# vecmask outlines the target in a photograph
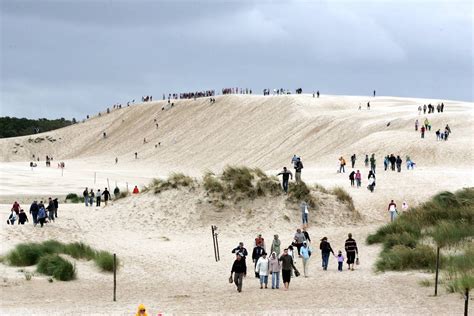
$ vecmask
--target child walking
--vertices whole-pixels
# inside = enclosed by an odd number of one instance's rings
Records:
[[[338,271],[342,272],[343,268],[344,259],[345,259],[343,255],[342,256],[342,251],[338,251],[337,259],[338,265]]]

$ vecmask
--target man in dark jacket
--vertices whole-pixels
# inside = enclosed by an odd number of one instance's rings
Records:
[[[351,162],[352,168],[354,168],[356,159],[356,154],[353,154],[351,157]]]
[[[58,200],[56,197],[53,201],[54,207],[54,215],[56,219],[58,217],[57,214],[58,209],[59,205]]]
[[[37,201],[33,201],[33,202],[30,207],[30,211],[29,211],[32,216],[33,220],[33,224],[36,225],[38,222],[37,218],[39,210],[39,205],[38,207]]]
[[[256,269],[256,265],[258,261],[258,260],[265,252],[264,248],[262,247],[260,243],[258,243],[256,247],[253,249],[252,258],[252,259],[254,263]],[[258,278],[260,277],[258,272],[255,272],[255,277]]]
[[[395,171],[396,158],[395,157],[392,153],[389,158],[390,164],[391,166],[391,170],[394,171]]]
[[[48,206],[46,208],[48,212],[48,217],[50,221],[54,221],[54,203],[51,197],[49,199]]]
[[[303,165],[300,158],[298,157],[294,167],[295,169],[295,178],[296,182],[301,182],[301,170],[303,169]]]
[[[285,193],[288,193],[288,185],[290,177],[292,181],[293,176],[291,172],[286,169],[288,168],[284,167],[283,166],[283,171],[282,171],[276,175],[278,176],[282,175],[282,186]]]
[[[293,257],[288,254],[288,249],[284,249],[282,256],[280,256],[279,260],[282,264],[282,276],[285,289],[286,290],[288,290],[290,281],[291,281],[291,272],[293,268],[295,271],[295,275],[299,275],[299,273],[294,265],[293,261]]]
[[[354,270],[354,264],[357,253],[358,255],[358,250],[356,241],[352,238],[352,234],[350,233],[349,232],[348,237],[348,238],[345,242],[345,247],[347,258],[348,269],[350,270]]]
[[[245,260],[248,253],[246,249],[245,247],[244,249],[244,243],[242,242],[240,242],[238,246],[232,250],[232,253],[240,254],[243,260]]]
[[[103,193],[102,194],[104,197],[104,202],[107,207],[108,200],[109,200],[111,196],[110,193],[107,188],[105,188]]]
[[[327,240],[327,237],[324,237],[321,239],[320,248],[322,256],[322,264],[323,270],[327,270],[329,257],[329,256],[331,252],[334,256],[334,252],[330,244]]]
[[[232,276],[237,289],[237,291],[240,292],[242,291],[243,278],[244,276],[245,278],[247,269],[245,260],[242,257],[240,252],[238,252],[236,256],[236,260],[234,262],[231,270],[231,274],[230,278],[232,279]]]

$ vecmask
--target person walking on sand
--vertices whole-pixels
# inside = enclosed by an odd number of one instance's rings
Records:
[[[353,169],[352,171],[349,175],[349,178],[351,187],[354,187],[355,183],[355,172]]]
[[[291,273],[292,269],[295,270],[295,275],[299,275],[299,273],[294,265],[293,260],[293,259],[288,253],[288,249],[284,249],[282,256],[280,256],[279,261],[281,262],[282,270],[282,277],[284,285],[285,290],[288,290],[291,279]]]
[[[365,162],[365,167],[369,167],[369,157],[367,153],[365,156],[364,164]]]
[[[35,227],[38,222],[38,217],[39,207],[36,200],[34,200],[30,207],[30,211],[29,211],[32,216],[33,222],[33,224]]]
[[[303,165],[301,160],[298,156],[295,166],[295,178],[296,182],[301,182],[301,170],[303,169]]]
[[[258,235],[255,239],[254,247],[260,244],[261,247],[265,250],[266,246],[265,248],[265,241],[263,237],[262,238],[262,234],[258,234]]]
[[[89,194],[89,203],[90,207],[93,207],[94,203],[94,200],[95,194],[92,188],[91,187]]]
[[[339,250],[338,253],[338,255],[336,256],[338,264],[338,271],[341,272],[343,271],[344,256],[342,255],[342,251]]]
[[[302,216],[302,224],[304,228],[308,227],[308,218],[309,212],[308,205],[306,201],[304,201],[300,204],[300,208]]]
[[[244,247],[244,243],[243,242],[239,242],[239,245],[231,251],[233,252],[231,253],[240,253],[240,254],[244,261],[245,260],[247,255],[248,255],[247,249]]]
[[[83,193],[83,195],[86,208],[87,207],[90,205],[88,205],[89,203],[89,195],[88,188],[86,187]]]
[[[261,246],[261,244],[257,244],[256,247],[254,247],[252,254],[252,259],[254,263],[255,269],[259,258],[265,253],[265,251]],[[255,272],[255,277],[258,278],[259,278],[259,276],[258,272]]]
[[[279,256],[281,247],[281,240],[280,242],[279,237],[276,233],[272,242],[271,248],[271,252],[274,253],[278,256]]]
[[[55,220],[54,215],[55,214],[54,209],[54,203],[51,197],[49,197],[48,202],[48,206],[46,208],[48,212],[48,218],[50,222],[54,221]]]
[[[20,212],[18,216],[18,223],[19,225],[23,225],[26,223],[24,222],[29,222],[28,218],[26,214],[23,209],[20,209]]]
[[[391,200],[391,201],[388,206],[388,210],[390,213],[390,219],[392,223],[395,219],[397,214],[397,207],[395,202],[393,201],[395,200]]]
[[[373,152],[370,159],[371,172],[372,171],[375,175],[376,163],[375,155]]]
[[[294,237],[294,246],[298,247],[297,248],[298,254],[300,257],[300,250],[302,246],[304,241],[305,241],[305,237],[301,230],[302,229],[297,229],[297,230]]]
[[[278,176],[282,175],[282,187],[284,192],[287,193],[288,193],[288,189],[289,179],[293,180],[293,176],[291,172],[285,167],[283,167],[283,170],[279,173],[276,175]]]
[[[401,172],[402,159],[401,158],[398,154],[396,160],[396,162],[397,172]]]
[[[345,159],[341,156],[339,159],[340,166],[339,171],[339,173],[345,173],[345,167],[346,163]]]
[[[10,214],[7,220],[7,224],[10,225],[14,225],[15,221],[17,220],[17,216],[15,211],[12,209]]]
[[[355,177],[357,188],[360,188],[361,186],[361,174],[359,170],[358,169],[355,175]]]
[[[421,132],[421,138],[423,139],[424,138],[425,130],[425,126],[422,126],[420,130]]]
[[[245,261],[242,257],[240,252],[239,251],[236,255],[236,259],[233,264],[232,267],[231,271],[230,280],[234,279],[233,280],[238,292],[242,292],[243,279],[246,275],[247,269]]]
[[[370,170],[368,176],[368,186],[367,188],[372,192],[373,192],[376,185],[376,181],[375,174]]]
[[[138,153],[136,152],[133,154],[135,155],[135,159],[138,159]]]
[[[327,270],[330,253],[332,253],[334,256],[334,252],[330,244],[327,240],[327,237],[323,237],[321,240],[320,247],[322,258],[322,264],[323,270]]]
[[[279,289],[281,267],[280,262],[276,253],[272,251],[269,261],[269,273],[272,277],[272,289]]]
[[[352,170],[355,166],[356,158],[356,154],[353,154],[351,157],[351,162]]]
[[[40,205],[38,213],[38,222],[40,223],[40,227],[44,227],[43,226],[46,220],[46,211],[43,204],[41,202]]]
[[[348,237],[348,238],[345,242],[345,248],[347,259],[348,270],[354,270],[354,263],[358,254],[358,250],[356,241],[352,238],[352,234],[350,233],[349,232]]]
[[[302,259],[304,273],[304,277],[307,278],[308,276],[308,264],[311,254],[310,248],[309,247],[306,240],[305,242],[304,240],[303,245],[300,250],[301,255]]]
[[[135,186],[132,192],[134,194],[139,194],[139,190],[137,186],[135,184]]]
[[[100,207],[101,201],[101,193],[100,189],[98,189],[96,195],[96,207]]]
[[[17,215],[18,215],[21,208],[19,203],[16,201],[15,201],[12,206],[11,210],[13,210],[16,214]]]
[[[263,289],[263,285],[264,285],[266,290],[268,284],[269,264],[269,259],[267,258],[267,254],[265,251],[260,258],[258,260],[255,268],[255,272],[259,275],[260,281],[260,289]]]
[[[418,119],[416,119],[415,124],[415,131],[418,131],[419,122]]]
[[[107,188],[105,188],[103,193],[102,194],[104,197],[104,201],[106,207],[108,202],[108,201],[111,197],[110,193]]]

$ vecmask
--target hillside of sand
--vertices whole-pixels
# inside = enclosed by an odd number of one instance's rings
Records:
[[[48,133],[0,140],[0,197],[5,201],[20,200],[22,204],[31,202],[31,197],[63,196],[70,192],[81,193],[86,186],[94,189],[117,185],[123,190],[134,185],[144,187],[154,178],[180,172],[199,178],[206,169],[219,173],[228,164],[261,168],[269,174],[276,174],[284,165],[289,166],[293,154],[301,155],[304,165],[302,180],[330,188],[340,186],[350,193],[361,219],[354,221],[331,196],[317,196],[328,203],[319,210],[311,210],[309,231],[315,252],[310,261],[308,278],[292,279],[290,291],[260,290],[257,280],[250,275],[244,281],[244,291],[239,295],[227,280],[233,256],[229,251],[242,240],[250,251],[256,234],[262,233],[269,245],[273,234],[279,234],[283,246],[289,245],[300,220],[299,209],[286,203],[284,197],[261,199],[221,208],[212,207],[204,191],[172,190],[156,195],[150,192],[115,201],[107,206],[86,208],[81,204],[61,204],[58,220],[42,229],[31,225],[13,227],[0,222],[1,255],[21,242],[55,239],[65,242],[82,241],[96,248],[116,252],[122,262],[118,275],[118,302],[112,302],[112,278],[87,262],[77,261],[78,279],[72,282],[48,282],[46,277],[37,274],[28,282],[18,268],[1,264],[0,313],[7,315],[29,314],[48,315],[118,315],[131,314],[139,303],[145,303],[151,315],[161,311],[178,315],[189,313],[212,314],[282,315],[286,314],[377,315],[384,314],[449,315],[462,313],[463,302],[460,296],[441,291],[439,298],[432,297],[432,288],[422,287],[417,283],[433,276],[420,271],[375,273],[373,267],[381,247],[364,245],[366,236],[388,220],[386,208],[390,199],[416,205],[441,190],[451,190],[474,185],[472,168],[473,150],[472,103],[464,102],[387,97],[322,96],[319,100],[308,95],[268,96],[217,96],[215,105],[204,99],[175,101],[172,108],[162,101],[135,105],[96,116],[82,123]],[[359,244],[361,265],[353,272],[337,272],[333,257],[328,271],[322,271],[318,240],[326,235],[335,250],[342,249],[348,232],[352,232]],[[347,161],[354,152],[357,156],[356,168],[362,171],[363,181],[361,189],[349,187],[348,173],[336,173],[337,158],[343,155]],[[409,156],[418,164],[414,170],[398,172],[382,171],[382,157],[390,153]],[[364,154],[375,153],[377,160],[377,185],[374,194],[365,189],[368,170],[363,163]],[[221,261],[215,263],[210,230],[210,224],[218,224]],[[415,120],[424,121],[425,116],[431,121],[432,129],[423,141],[414,129]],[[418,115],[418,105],[445,103],[445,112]],[[452,132],[448,141],[436,141],[434,131],[450,124]],[[29,163],[33,154],[42,158],[37,168],[30,169]],[[43,166],[46,154],[55,157],[51,169]],[[65,160],[66,168],[61,172],[54,164]],[[6,217],[11,205],[0,205]],[[370,100],[371,110],[364,108]],[[43,293],[58,293],[55,297]],[[301,260],[295,263],[301,269]]]

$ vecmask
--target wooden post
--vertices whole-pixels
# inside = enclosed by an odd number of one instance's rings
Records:
[[[437,296],[438,285],[439,267],[440,248],[441,247],[437,247],[437,251],[436,266],[435,283],[435,291],[434,295]]]
[[[113,300],[115,303],[116,299],[116,255],[114,252],[113,257],[113,263],[114,279],[113,296]]]
[[[465,290],[465,301],[464,316],[468,316],[468,310],[469,294],[469,290],[467,287]]]
[[[217,258],[216,247],[216,243],[214,231],[214,225],[211,225],[211,230],[213,242],[214,252],[216,262],[218,261]]]

